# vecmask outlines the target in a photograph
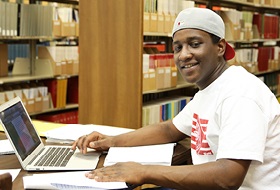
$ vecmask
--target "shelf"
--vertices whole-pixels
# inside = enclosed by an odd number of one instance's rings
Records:
[[[42,1],[51,2],[61,3],[68,4],[79,5],[79,0],[44,0]],[[40,0],[41,3],[41,1],[43,0]]]
[[[37,76],[25,75],[23,76],[12,76],[4,77],[0,77],[0,85],[2,84],[18,82],[26,81],[37,80],[48,79],[55,78],[60,79],[73,77],[78,75],[67,75],[55,76],[49,75],[41,76]]]
[[[280,38],[275,38],[277,39],[258,39],[242,40],[227,40],[227,42],[234,44],[238,43],[241,44],[248,44],[259,43],[263,43],[264,46],[276,46],[278,41],[279,42],[280,42]],[[145,31],[144,36],[148,36],[163,37],[170,37],[171,39],[172,35],[171,33],[164,33],[150,32],[146,32]]]
[[[143,95],[148,94],[158,93],[170,91],[180,89],[182,88],[195,87],[195,84],[191,84],[186,82],[182,82],[176,85],[178,86],[175,87],[162,89],[154,90],[143,92]],[[280,72],[280,68],[279,70],[270,70],[261,72],[251,73],[257,76],[259,76],[272,73],[279,72]]]
[[[177,84],[177,86],[175,87],[162,89],[154,90],[143,92],[143,94],[148,94],[157,93],[169,91],[180,89],[182,88],[193,87],[196,85],[185,82],[182,82],[184,83]]]
[[[0,84],[11,83],[15,82],[19,82],[32,80],[36,80],[47,79],[55,77],[53,76],[33,76],[28,75],[24,76],[17,76],[1,77],[0,80]]]
[[[74,40],[79,38],[76,36],[58,36],[60,37],[52,36],[0,36],[0,40],[3,41],[11,41],[28,40],[34,40],[45,41],[49,41],[65,39]]]
[[[214,0],[193,0],[198,4],[204,4],[207,6],[211,6],[209,7],[215,6],[231,8],[242,11],[251,11],[256,12],[254,11],[265,13],[269,13],[279,15],[279,13],[280,7],[276,7],[265,5],[257,4],[253,3],[229,0],[218,0],[220,1]]]
[[[172,37],[172,34],[170,33],[166,33],[152,32],[144,32],[144,36],[155,36],[168,37]]]
[[[80,106],[77,104],[67,104],[66,107],[60,108],[55,108],[42,111],[38,112],[34,112],[29,114],[30,116],[34,116],[45,113],[50,113],[54,112],[63,111],[74,109],[76,109]]]
[[[254,75],[259,76],[272,73],[280,72],[280,68],[279,70],[271,70],[260,72],[253,73]]]
[[[230,43],[267,43],[265,44],[274,43],[270,45],[276,45],[277,42],[280,41],[280,38],[276,38],[278,39],[258,39],[242,40],[226,40]]]

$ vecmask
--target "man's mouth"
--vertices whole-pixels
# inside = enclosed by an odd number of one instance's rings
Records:
[[[190,68],[196,65],[198,65],[198,63],[193,63],[195,64],[191,64],[185,65],[181,67],[182,69],[186,68]]]

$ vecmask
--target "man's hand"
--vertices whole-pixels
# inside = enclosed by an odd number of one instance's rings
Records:
[[[145,165],[140,164],[135,162],[125,162],[121,163],[121,162],[115,164],[111,166],[104,167],[99,169],[96,169],[88,173],[86,173],[86,177],[93,179],[96,181],[101,182],[126,182],[126,183],[138,185],[143,183],[143,177],[145,174]]]
[[[79,137],[74,143],[73,142],[72,149],[75,150],[77,146],[79,150],[84,154],[88,153],[87,152],[87,148],[90,148],[95,149],[98,151],[108,150],[112,145],[112,138],[111,136],[107,136],[97,132],[91,132],[93,133]]]

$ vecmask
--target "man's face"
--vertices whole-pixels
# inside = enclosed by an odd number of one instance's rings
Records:
[[[217,71],[219,66],[219,53],[220,49],[218,45],[213,43],[209,34],[203,31],[195,29],[184,29],[176,32],[173,39],[174,57],[176,65],[182,76],[187,82],[197,84],[200,89],[204,89],[220,75]]]

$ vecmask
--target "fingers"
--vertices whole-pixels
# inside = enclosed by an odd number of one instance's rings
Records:
[[[86,178],[92,179],[99,182],[125,182],[133,184],[139,184],[143,182],[144,182],[141,173],[143,173],[143,167],[141,164],[134,162],[120,162],[113,165],[93,170],[85,174]]]
[[[94,179],[95,181],[102,182],[108,182],[113,181],[115,182],[120,181],[124,181],[124,180],[121,176],[119,171],[117,171],[115,167],[109,166],[108,167],[104,167],[99,169],[94,170],[85,174],[86,177],[90,179]]]
[[[84,154],[88,153],[87,152],[87,147],[88,147],[91,140],[90,139],[89,135],[85,135],[80,137],[73,143],[72,148],[74,151],[76,148],[77,147],[80,151],[81,152]]]
[[[75,150],[76,148],[76,147],[84,154],[88,153],[87,152],[87,148],[92,148],[98,150],[102,150],[109,149],[103,144],[108,144],[106,139],[109,138],[105,135],[103,135],[97,132],[92,132],[91,134],[85,135],[78,138],[72,145],[72,149]],[[105,148],[105,149],[102,148],[106,147]]]

